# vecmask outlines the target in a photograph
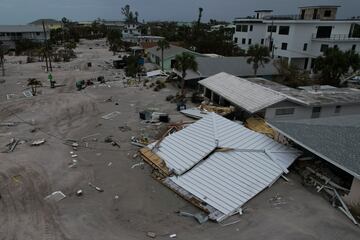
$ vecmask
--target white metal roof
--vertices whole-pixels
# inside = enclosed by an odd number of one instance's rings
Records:
[[[179,177],[175,176],[170,178],[173,182],[179,186],[213,207],[218,210],[226,216],[230,216],[240,209],[242,205],[266,188],[273,184],[283,173],[283,169],[263,152],[240,152],[233,151],[225,153],[219,152],[215,153],[206,160],[190,171]]]
[[[240,78],[223,72],[218,74],[217,74],[203,80],[199,81],[200,84],[216,93],[229,101],[234,104],[251,113],[254,113],[286,99],[286,97],[280,93],[247,80],[243,78]]]
[[[184,129],[165,138],[154,151],[158,156],[164,160],[168,168],[178,176],[167,178],[183,189],[222,213],[225,217],[234,213],[245,203],[257,194],[277,180],[287,169],[299,155],[298,151],[283,145],[264,135],[250,130],[239,124],[213,113],[208,113],[200,120]],[[232,149],[224,152],[214,151],[217,147]]]

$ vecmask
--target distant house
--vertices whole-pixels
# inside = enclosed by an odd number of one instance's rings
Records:
[[[36,42],[41,42],[45,41],[45,35],[42,27],[38,26],[30,25],[0,25],[0,41],[6,46],[10,49],[15,49],[15,41],[20,40],[26,39],[29,40]],[[51,38],[50,37],[50,33],[47,29],[47,39]]]
[[[62,22],[54,19],[39,19],[37,20],[32,22],[27,25],[39,26],[42,27],[44,21],[45,28],[50,29],[57,29],[62,28]]]
[[[213,58],[211,54],[210,57],[197,57],[196,61],[198,65],[198,70],[195,72],[191,70],[188,70],[185,80],[186,80],[188,85],[196,85],[195,83],[200,80],[214,75],[223,72],[239,77],[245,77],[243,78],[254,76],[254,71],[252,65],[247,63],[247,57],[214,57]],[[267,64],[264,64],[264,67],[260,66],[257,75],[264,78],[268,79],[272,79],[273,75],[278,75],[278,72],[273,63],[273,60]],[[206,56],[210,55],[204,54]]]
[[[318,119],[286,120],[271,120],[267,123],[275,130],[292,141],[299,146],[307,150],[314,155],[321,159],[342,170],[338,173],[345,173],[351,176],[352,182],[349,182],[350,192],[345,198],[346,201],[351,204],[360,204],[360,150],[359,146],[360,132],[360,115],[350,115],[346,116],[330,117]]]
[[[170,45],[170,47],[166,49],[164,49],[164,69],[166,70],[170,70],[174,68],[175,64],[175,56],[183,53],[186,52],[193,55],[197,57],[202,56],[204,56],[202,54],[195,52],[189,50],[184,48],[172,45]],[[150,62],[154,63],[160,66],[161,68],[162,60],[161,51],[156,45],[155,47],[149,48],[147,51]]]
[[[204,95],[217,104],[227,106],[231,105],[237,107],[238,117],[244,119],[255,114],[267,119],[281,120],[302,119],[319,118],[345,115],[360,114],[360,91],[355,89],[345,88],[330,88],[311,90],[304,90],[291,88],[262,78],[243,79],[226,73],[220,73],[198,82],[203,87]]]

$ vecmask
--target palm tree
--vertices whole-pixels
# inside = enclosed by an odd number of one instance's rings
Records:
[[[164,50],[170,48],[169,42],[165,39],[163,39],[157,42],[158,47],[157,50],[161,50],[161,62],[162,60],[161,68],[163,72],[164,70]]]
[[[194,55],[191,54],[186,52],[184,52],[180,55],[176,55],[175,60],[175,69],[180,72],[181,72],[182,81],[181,88],[181,95],[184,96],[185,96],[185,79],[187,70],[190,70],[197,71],[198,65],[195,59]]]
[[[256,78],[258,69],[260,66],[264,67],[264,63],[265,64],[270,62],[270,56],[269,58],[270,52],[268,48],[264,46],[261,46],[258,44],[254,45],[251,45],[248,50],[246,54],[250,57],[247,59],[247,63],[249,64],[253,64],[254,75]]]
[[[37,87],[42,86],[42,85],[41,81],[40,81],[35,78],[29,78],[28,80],[28,84],[26,85],[31,86],[31,89],[33,96],[36,96],[37,92]]]
[[[198,21],[197,24],[199,28],[200,26],[201,21],[203,10],[203,8],[200,7],[199,10]]]

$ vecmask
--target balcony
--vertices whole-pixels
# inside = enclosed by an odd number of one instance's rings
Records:
[[[347,34],[333,34],[328,37],[319,36],[316,34],[312,34],[312,40],[317,41],[360,41],[360,37],[351,37]]]

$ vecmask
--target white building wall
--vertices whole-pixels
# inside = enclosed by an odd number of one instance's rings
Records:
[[[249,46],[248,39],[252,39],[251,45],[257,44],[261,44],[261,39],[264,39],[265,45],[269,46],[271,36],[274,42],[274,56],[290,59],[296,58],[295,63],[300,64],[302,68],[304,67],[305,59],[308,58],[308,65],[307,69],[309,70],[311,65],[311,58],[315,58],[323,54],[320,50],[322,44],[326,44],[329,47],[333,47],[336,45],[340,50],[345,51],[353,49],[353,46],[356,45],[356,52],[360,53],[360,39],[350,39],[348,38],[351,27],[352,21],[313,21],[295,20],[291,21],[287,20],[281,20],[271,21],[267,20],[267,21],[255,23],[243,22],[239,21],[236,25],[248,25],[250,30],[250,25],[253,25],[253,31],[243,32],[235,32],[234,37],[238,39],[237,43],[240,48],[247,50]],[[317,28],[320,26],[332,26],[331,38],[327,39],[316,39]],[[289,35],[279,35],[279,26],[290,26]],[[269,26],[273,25],[277,27],[276,32],[271,33],[267,31]],[[282,50],[282,43],[287,43],[287,50]],[[242,43],[242,38],[246,38],[246,44]],[[307,43],[307,48],[304,52],[304,44]]]
[[[290,102],[283,102],[283,103],[275,105],[271,107],[266,109],[265,118],[266,119],[288,120],[295,119],[304,119],[311,118],[312,114],[312,107],[308,107],[300,105],[295,104]],[[320,114],[320,119],[321,117],[325,117],[340,116],[345,115],[360,114],[360,104],[352,104],[350,105],[341,105],[341,109],[339,113],[335,113],[335,109],[336,107],[335,105],[329,106],[322,106],[322,108]],[[288,115],[276,115],[276,109],[280,109],[283,108],[295,108],[294,114]]]

